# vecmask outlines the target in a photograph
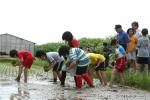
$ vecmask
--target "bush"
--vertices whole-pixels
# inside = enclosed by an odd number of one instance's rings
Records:
[[[43,50],[47,52],[51,52],[59,50],[57,49],[64,43],[49,43],[41,45],[36,45],[35,49],[38,54],[38,50]]]

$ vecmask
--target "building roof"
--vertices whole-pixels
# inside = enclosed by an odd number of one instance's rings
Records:
[[[5,35],[7,35],[15,37],[20,39],[23,40],[36,44],[36,43],[33,42],[19,37],[17,36],[6,33],[4,34],[0,34],[0,36]]]

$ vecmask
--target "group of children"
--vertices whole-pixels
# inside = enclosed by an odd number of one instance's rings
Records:
[[[78,42],[73,36],[71,32],[67,31],[68,32],[64,32],[62,36],[62,40],[64,40],[66,45],[62,45],[58,50],[58,52],[46,52],[42,50],[39,52],[39,56],[38,57],[48,62],[48,68],[53,68],[53,82],[55,83],[57,82],[57,78],[61,81],[61,86],[65,86],[66,72],[71,73],[71,74],[74,78],[75,84],[77,89],[81,89],[82,87],[83,79],[89,86],[90,87],[94,87],[92,75],[94,71],[95,71],[102,85],[104,86],[108,85],[107,79],[105,74],[106,66],[109,66],[109,57],[110,51],[108,47],[107,49],[107,43],[104,43],[104,52],[103,54],[91,53],[93,52],[88,53],[81,49]],[[140,68],[140,64],[145,64],[147,68],[149,53],[147,53],[147,50],[149,46],[149,41],[147,37],[148,31],[147,29],[143,29],[142,32],[142,37],[137,40],[137,39],[134,35],[134,31],[132,28],[128,29],[127,33],[129,37],[130,41],[127,46],[127,51],[120,43],[117,39],[113,39],[111,42],[111,46],[115,48],[115,55],[116,53],[115,59],[114,68],[112,71],[111,80],[109,85],[112,86],[112,85],[117,74],[121,83],[123,83],[123,73],[126,67],[126,62],[136,70]],[[22,72],[23,67],[24,69],[24,74],[25,78],[24,81],[27,82],[27,74],[35,58],[30,52],[26,51],[19,52],[15,50],[11,50],[13,51],[10,51],[10,56],[13,57],[18,57],[20,60],[20,65],[18,77],[17,76],[16,81],[20,81],[20,79]],[[136,50],[138,50],[137,57],[138,55],[137,66],[139,67],[135,67],[136,65]]]

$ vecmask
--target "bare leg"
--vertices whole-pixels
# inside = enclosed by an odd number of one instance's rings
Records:
[[[133,72],[134,67],[133,66],[133,60],[131,59],[130,58],[129,63],[130,69],[129,67],[131,73],[132,72]]]
[[[123,73],[118,72],[118,75],[120,83],[123,84]]]
[[[140,72],[141,66],[141,64],[137,64],[136,67],[136,73]]]
[[[96,73],[101,83],[102,85],[103,83],[102,77],[100,71],[101,70],[99,70],[97,71],[96,72]]]
[[[115,69],[113,69],[111,77],[110,86],[113,84],[115,77],[115,76],[117,72],[117,70]]]
[[[57,76],[61,82],[61,77],[62,75],[60,71],[58,73],[57,71]]]
[[[55,71],[53,71],[53,76],[54,82],[57,82],[57,72]]]
[[[20,80],[23,68],[22,66],[19,66],[19,70],[17,78],[15,80],[18,82],[20,82]]]
[[[136,60],[133,60],[133,64],[134,72],[136,72]]]
[[[28,75],[28,68],[25,68],[24,71],[24,82],[27,83]]]
[[[102,77],[102,81],[103,81],[105,87],[107,84],[106,75],[104,71],[100,71]]]
[[[149,73],[148,70],[148,64],[143,65],[145,66],[144,70],[148,76]]]
[[[130,66],[131,64],[131,60],[127,60],[127,64],[129,69],[132,67]]]
[[[92,75],[94,71],[94,67],[90,67],[88,71],[88,73],[92,80],[93,80]]]

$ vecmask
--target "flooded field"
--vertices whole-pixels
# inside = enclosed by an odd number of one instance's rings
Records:
[[[89,88],[85,85],[84,85],[82,90],[80,91],[76,90],[74,84],[73,78],[69,76],[67,77],[66,86],[67,87],[61,87],[59,82],[56,84],[52,83],[54,82],[49,82],[53,79],[52,78],[51,74],[47,75],[47,73],[38,72],[33,74],[30,74],[29,80],[27,84],[24,83],[22,79],[20,83],[18,83],[15,81],[14,81],[16,73],[17,73],[17,69],[12,67],[3,69],[4,67],[0,69],[0,94],[0,100],[150,100],[150,92],[148,92],[132,88],[128,87],[122,87],[116,86],[112,88],[108,87],[109,86],[103,87],[101,86],[98,80],[94,80],[95,87],[93,88]],[[9,75],[8,73],[9,71]]]

